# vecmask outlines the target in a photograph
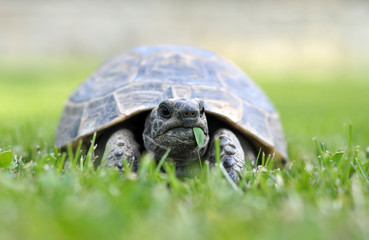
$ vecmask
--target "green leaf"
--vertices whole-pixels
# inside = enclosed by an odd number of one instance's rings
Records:
[[[342,151],[338,152],[337,152],[333,155],[332,160],[335,162],[337,162],[341,160],[344,154],[344,152]]]
[[[194,127],[193,130],[195,137],[197,143],[199,147],[202,147],[204,144],[205,137],[204,133],[202,129],[198,127]]]
[[[0,153],[0,167],[3,168],[8,168],[10,165],[12,161],[13,157],[13,155],[11,151],[8,151]]]

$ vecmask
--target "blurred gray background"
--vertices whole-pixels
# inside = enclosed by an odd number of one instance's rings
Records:
[[[104,57],[133,46],[169,43],[193,45],[212,50],[235,61],[262,68],[284,69],[302,67],[330,69],[334,67],[345,65],[354,68],[367,66],[369,53],[369,1],[349,0],[272,1],[266,0],[256,1],[229,0],[231,1],[209,0],[197,1],[193,0],[181,1],[159,0],[122,1],[114,0],[99,1],[95,0],[66,0],[62,1],[24,0],[0,0],[0,58],[4,59],[61,56],[73,57],[78,56]]]

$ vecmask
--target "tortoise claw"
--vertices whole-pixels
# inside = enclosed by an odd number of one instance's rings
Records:
[[[227,172],[233,181],[238,182],[239,175],[238,173],[243,170],[244,160],[244,152],[240,143],[238,139],[234,133],[226,129],[220,129],[214,134],[213,141],[215,143],[215,139],[219,139],[220,149],[220,160],[224,167]],[[215,156],[210,154],[210,160],[215,162]]]

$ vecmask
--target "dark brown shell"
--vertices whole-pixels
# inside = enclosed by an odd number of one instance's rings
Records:
[[[56,147],[60,147],[125,120],[131,116],[143,111],[150,110],[167,98],[204,98],[206,111],[215,115],[230,123],[237,129],[253,140],[256,145],[261,147],[270,153],[276,153],[277,157],[287,159],[286,146],[278,113],[263,92],[257,87],[253,81],[234,65],[211,52],[190,47],[178,46],[155,46],[135,48],[113,57],[103,64],[95,73],[82,83],[70,97],[65,106],[59,125],[55,140]]]

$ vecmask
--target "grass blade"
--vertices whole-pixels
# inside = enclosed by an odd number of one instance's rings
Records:
[[[228,182],[235,191],[238,192],[242,193],[242,191],[240,190],[236,184],[231,178],[227,172],[222,164],[218,164],[218,165],[225,177]]]
[[[67,156],[66,153],[62,153],[61,156],[59,156],[57,163],[57,167],[59,175],[61,173],[62,173],[63,170],[66,157]]]
[[[79,141],[77,148],[75,152],[74,160],[72,160],[72,164],[71,168],[73,169],[75,168],[78,161],[79,156],[80,158],[81,153],[82,141]]]
[[[95,132],[91,141],[91,144],[87,153],[84,163],[84,168],[87,169],[91,169],[93,168],[94,154],[95,146],[96,134]]]
[[[220,146],[219,139],[215,139],[215,144],[214,142],[215,146],[215,160],[218,165],[220,162]]]
[[[155,172],[159,172],[164,162],[168,156],[170,152],[171,149],[169,147],[162,157],[159,162],[155,170]]]

